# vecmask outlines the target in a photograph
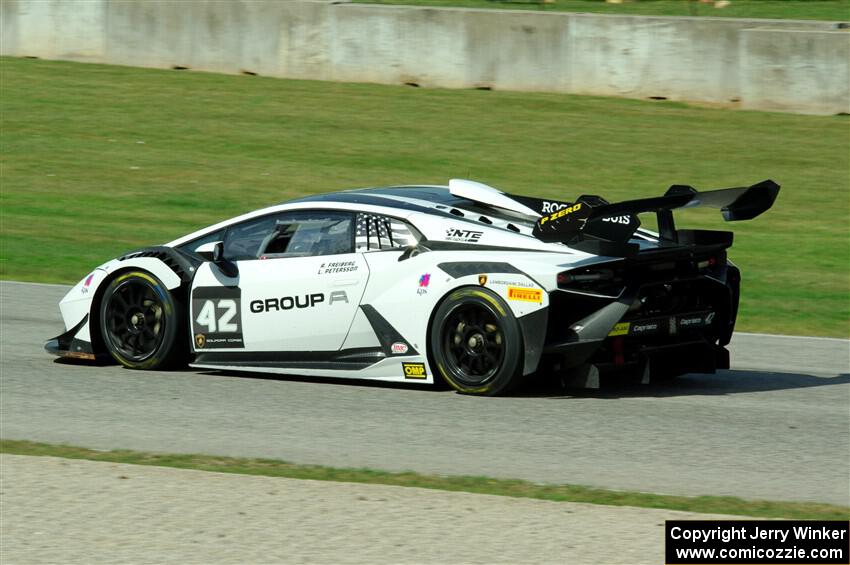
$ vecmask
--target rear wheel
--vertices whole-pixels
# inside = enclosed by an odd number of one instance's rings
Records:
[[[460,392],[468,394],[493,395],[507,392],[517,384],[521,376],[523,353],[522,339],[518,322],[503,300],[489,290],[477,288],[462,288],[452,292],[437,309],[432,322],[430,334],[430,348],[433,365],[446,382]]]
[[[120,275],[110,282],[101,301],[100,322],[104,344],[112,357],[125,366],[134,369],[163,369],[175,364],[185,353],[179,339],[181,332],[181,307],[171,292],[155,276],[143,271],[131,271]]]

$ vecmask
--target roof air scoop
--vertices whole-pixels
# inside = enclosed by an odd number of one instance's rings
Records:
[[[475,202],[510,211],[537,219],[541,214],[519,202],[512,197],[488,185],[474,181],[463,179],[451,179],[449,182],[449,189],[451,194],[457,197],[471,200]]]

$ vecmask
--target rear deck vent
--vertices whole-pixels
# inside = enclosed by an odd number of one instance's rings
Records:
[[[455,208],[450,209],[450,213],[456,216],[463,217],[465,216],[463,212]]]
[[[484,216],[480,216],[478,220],[483,223],[490,225],[492,225],[493,222],[488,218]]]
[[[520,232],[520,229],[516,226],[513,224],[508,223],[506,226],[507,229],[518,233]]]

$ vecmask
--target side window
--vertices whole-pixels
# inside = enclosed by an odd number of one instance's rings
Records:
[[[349,253],[353,251],[353,215],[349,213],[321,211],[298,211],[278,214],[255,219],[229,228],[224,241],[224,255],[232,260],[263,259],[286,257],[300,257]]]
[[[418,240],[413,230],[403,221],[385,216],[366,213],[358,213],[356,222],[355,251],[365,251],[398,248],[404,248],[416,244]]]
[[[256,259],[259,254],[261,244],[273,231],[277,219],[281,215],[271,215],[249,220],[227,228],[224,240],[224,256],[231,260],[237,260]]]
[[[223,230],[218,230],[218,231],[185,243],[178,248],[187,252],[194,253],[201,245],[222,240],[223,234]]]

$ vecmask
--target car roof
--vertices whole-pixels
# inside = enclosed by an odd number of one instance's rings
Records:
[[[447,217],[457,220],[462,219],[467,214],[458,214],[462,212],[476,214],[519,224],[532,224],[528,219],[505,210],[479,204],[471,200],[452,195],[447,186],[429,185],[410,185],[355,189],[330,193],[316,194],[284,202],[288,204],[313,202],[357,204],[371,205],[420,212],[433,215]]]

